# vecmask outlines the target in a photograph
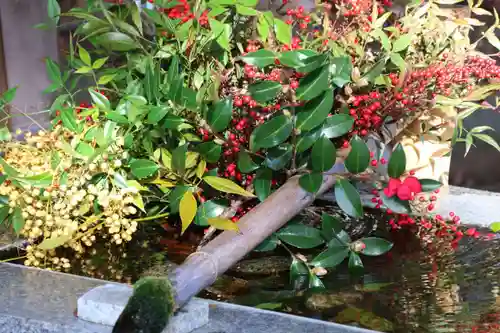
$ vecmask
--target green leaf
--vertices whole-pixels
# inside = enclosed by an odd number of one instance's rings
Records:
[[[254,195],[241,187],[235,183],[228,179],[218,177],[214,176],[206,176],[202,178],[206,183],[216,190],[226,193],[241,195],[247,197],[254,197]]]
[[[181,229],[181,233],[182,235],[192,222],[196,214],[197,210],[197,202],[191,191],[186,191],[182,197],[179,204],[179,213],[180,215],[182,228]]]
[[[301,188],[308,192],[313,194],[317,193],[320,188],[323,181],[323,177],[321,173],[309,173],[302,175],[299,179],[299,184]]]
[[[10,141],[12,139],[12,135],[8,128],[7,127],[4,127],[0,128],[0,141]]]
[[[123,52],[134,50],[138,48],[139,43],[137,42],[126,34],[119,32],[107,32],[100,35],[96,38],[96,42],[111,51],[125,51]]]
[[[179,174],[179,175],[183,175],[186,169],[187,146],[187,145],[183,145],[178,147],[172,152],[172,159],[171,163],[173,171]]]
[[[19,175],[19,172],[11,166],[1,157],[0,158],[0,164],[2,167],[2,173],[6,174],[7,176],[15,178],[16,177]]]
[[[313,171],[323,172],[331,169],[335,163],[336,159],[336,149],[333,143],[328,138],[322,137],[314,144],[311,152],[312,166]]]
[[[257,24],[257,30],[262,41],[266,42],[269,36],[270,24],[271,23],[267,20],[265,15],[261,14],[258,19]]]
[[[442,183],[436,180],[432,179],[419,179],[419,181],[422,187],[422,192],[431,192],[436,190],[442,187],[443,185]]]
[[[333,103],[333,92],[330,88],[322,93],[324,94],[318,96],[313,99],[306,102],[304,106],[298,108],[298,112],[296,118],[296,128],[302,131],[307,131],[312,129],[320,125],[327,118],[329,113],[332,111]]]
[[[167,114],[169,110],[166,105],[162,105],[158,106],[155,106],[151,107],[148,113],[147,122],[154,125],[159,123]]]
[[[179,185],[174,188],[170,193],[168,197],[170,212],[174,214],[179,212],[179,208],[180,202],[186,192],[190,190],[190,187],[188,186]]]
[[[230,25],[228,24],[222,23],[218,21],[215,19],[210,18],[209,21],[210,26],[211,30],[213,33],[218,44],[224,49],[228,51],[232,50],[231,49],[230,46],[231,30],[232,30]]]
[[[411,209],[408,201],[405,201],[401,200],[396,196],[388,197],[383,193],[381,193],[381,198],[383,202],[384,205],[395,213],[402,214],[409,214],[411,211]]]
[[[321,217],[322,221],[321,229],[323,237],[327,240],[331,240],[332,239],[343,230],[340,222],[337,218],[323,212]]]
[[[77,122],[76,117],[74,110],[69,108],[64,108],[66,109],[61,110],[61,113],[60,118],[64,126],[69,130],[76,133],[80,133],[83,129]]]
[[[58,24],[60,18],[61,10],[60,6],[57,0],[48,0],[47,7],[48,15],[51,20],[56,24]]]
[[[492,93],[492,92],[500,90],[500,83],[495,83],[486,85],[479,87],[470,93],[464,100],[467,101],[480,101],[484,99]]]
[[[108,99],[103,95],[92,88],[88,89],[90,95],[93,102],[100,110],[105,111],[110,111],[110,103]]]
[[[284,168],[290,161],[292,157],[293,152],[293,148],[291,144],[282,144],[269,150],[266,155],[266,157],[264,161],[264,165],[273,170],[278,171]]]
[[[254,249],[255,252],[266,252],[275,250],[279,242],[279,240],[275,234],[274,234],[267,238]]]
[[[11,103],[14,99],[16,95],[18,87],[19,86],[15,86],[11,88],[10,88],[2,94],[1,99],[2,97],[2,102],[7,103]]]
[[[272,51],[265,49],[260,49],[260,50],[253,52],[247,54],[247,55],[240,57],[240,59],[246,63],[251,65],[256,66],[259,68],[263,68],[272,64],[274,64],[276,57],[276,56]]]
[[[159,166],[154,162],[150,160],[144,159],[138,159],[130,163],[130,168],[133,175],[138,178],[144,178],[152,176],[159,168]]]
[[[207,121],[212,130],[216,132],[220,132],[226,129],[230,122],[232,116],[233,102],[232,98],[225,98],[227,99],[220,100],[214,103],[212,108],[209,109],[207,116]]]
[[[351,130],[354,123],[354,119],[350,115],[346,114],[335,114],[335,115],[328,117],[322,129],[321,134],[322,135],[330,139],[340,137],[346,134]]]
[[[293,127],[292,123],[290,119],[284,115],[279,116],[275,117],[254,129],[251,135],[250,140],[250,147],[251,151],[255,152],[262,148],[271,148],[285,141],[290,135],[292,131]]]
[[[140,10],[138,5],[136,2],[136,4],[131,6],[131,12],[132,20],[134,24],[137,28],[141,35],[143,33],[142,18],[141,20],[140,14]]]
[[[92,63],[90,55],[87,50],[86,50],[80,45],[78,46],[79,56],[82,62],[86,65],[90,67],[92,67]]]
[[[227,207],[214,200],[209,200],[200,205],[198,208],[194,223],[200,226],[208,226],[208,218],[212,218],[220,216],[227,208]]]
[[[105,85],[112,81],[117,76],[114,74],[110,74],[112,75],[103,75],[99,77],[98,82],[99,85]]]
[[[499,232],[500,230],[500,222],[495,222],[491,224],[490,225],[490,229],[495,233]]]
[[[360,196],[356,189],[348,180],[344,179],[338,179],[335,185],[335,196],[337,203],[342,210],[347,214],[353,217],[357,217],[359,218],[363,216],[363,209]]]
[[[354,273],[358,273],[363,271],[364,267],[362,261],[360,257],[357,253],[351,251],[350,253],[348,266],[349,270],[349,272]]]
[[[349,172],[356,174],[365,171],[368,166],[370,162],[370,153],[368,148],[365,142],[360,138],[358,136],[354,136],[351,140],[350,144],[351,146],[351,150],[348,155],[345,161],[345,166]]]
[[[262,169],[257,171],[256,175],[253,181],[253,184],[256,195],[261,202],[262,202],[269,196],[271,192],[272,176],[272,171],[269,169]]]
[[[14,209],[14,210],[11,217],[12,221],[12,226],[16,234],[19,235],[20,232],[24,226],[25,222],[25,221],[22,215],[22,211],[20,207],[18,206],[17,205]]]
[[[241,15],[246,16],[253,16],[258,15],[259,12],[256,10],[252,8],[236,4],[236,12]]]
[[[303,249],[308,249],[316,247],[324,243],[321,233],[318,229],[300,224],[293,224],[280,229],[277,233],[278,238],[282,241],[295,247]]]
[[[494,148],[498,151],[500,151],[500,147],[497,141],[494,140],[491,136],[484,134],[473,134],[473,137],[478,139],[486,143]]]
[[[62,77],[60,69],[58,65],[51,59],[46,57],[45,61],[46,65],[46,69],[48,77],[51,81],[59,86],[62,84]]]
[[[221,155],[222,150],[221,146],[213,142],[205,142],[200,144],[196,147],[196,151],[200,153],[205,159],[208,163],[216,163],[219,159]]]
[[[258,169],[260,167],[252,160],[251,155],[244,151],[241,151],[238,155],[237,168],[243,173],[249,173],[254,171]]]
[[[269,101],[275,98],[282,90],[282,86],[279,82],[273,81],[263,81],[250,85],[248,89],[253,99],[259,103],[264,103]]]
[[[391,50],[391,43],[387,35],[383,30],[379,29],[375,29],[374,31],[373,29],[372,35],[379,38],[382,46],[385,51],[390,52]]]
[[[312,289],[325,289],[325,287],[323,283],[320,278],[311,272],[309,275],[309,288]]]
[[[129,123],[128,119],[124,116],[112,111],[110,111],[106,113],[106,118],[119,124],[127,124]]]
[[[30,176],[22,177],[17,177],[16,180],[30,185],[36,187],[45,187],[50,186],[53,182],[52,172],[45,172],[40,174]]]
[[[331,66],[331,71],[333,76],[332,81],[336,86],[341,88],[347,83],[351,82],[351,77],[352,67],[351,58],[348,56],[344,56],[342,57],[337,57],[332,59]]]
[[[36,247],[38,248],[45,251],[52,250],[57,248],[65,244],[71,240],[72,236],[73,235],[64,235],[64,234],[60,236],[51,236],[50,238],[46,238]]]
[[[61,159],[60,155],[58,151],[54,150],[51,154],[51,168],[52,170],[56,170],[60,164],[61,163]]]
[[[305,276],[307,277],[310,273],[308,268],[304,262],[293,257],[293,260],[290,267],[290,279],[292,284],[298,279]]]
[[[315,62],[319,65],[307,71],[298,71],[302,73],[307,72],[315,69],[324,63],[325,58],[326,59],[325,55],[317,55],[317,53],[311,50],[294,50],[292,51],[288,51],[282,52],[279,56],[279,60],[282,65],[293,68],[297,69],[299,68],[303,68],[319,57],[322,57],[323,60],[321,62],[317,61]]]
[[[403,34],[405,35],[401,35],[393,44],[392,51],[395,52],[399,52],[404,50],[408,48],[411,43],[412,39],[412,35],[408,34]]]
[[[320,138],[322,130],[322,128],[321,127],[312,131],[306,132],[300,135],[297,140],[296,147],[296,151],[297,153],[301,153],[312,147],[315,142]]]
[[[366,246],[362,251],[361,253],[368,256],[378,256],[383,254],[387,252],[393,247],[393,243],[390,242],[384,239],[375,237],[365,237],[367,238],[363,238],[359,241],[363,242]]]
[[[404,70],[406,66],[405,60],[397,53],[394,53],[390,55],[390,60],[391,58],[392,63],[399,67],[400,70]]]
[[[282,20],[275,17],[274,20],[274,28],[277,40],[282,43],[287,45],[291,44],[292,38],[292,29],[291,25],[289,25]]]
[[[75,151],[80,154],[87,157],[91,157],[95,152],[94,148],[89,144],[84,142],[80,142],[76,147]]]
[[[0,227],[4,221],[5,221],[9,214],[10,207],[7,205],[2,205],[4,206],[0,206]]]
[[[406,168],[406,158],[404,150],[401,144],[399,143],[398,143],[395,148],[390,157],[388,165],[388,173],[389,177],[394,178],[398,178],[405,172]]]
[[[99,69],[105,64],[108,59],[108,57],[103,57],[105,58],[100,58],[94,61],[93,66],[92,64],[92,69]],[[111,74],[113,75],[104,75],[105,77],[108,76],[115,76],[115,74]]]
[[[323,66],[311,72],[306,76],[300,80],[299,86],[296,90],[296,97],[300,100],[310,100],[319,95],[324,91],[329,88],[328,80],[329,76],[329,66]]]
[[[341,263],[345,260],[349,254],[349,248],[345,246],[341,247],[332,247],[322,252],[311,261],[311,265],[316,267],[331,268],[335,267]]]

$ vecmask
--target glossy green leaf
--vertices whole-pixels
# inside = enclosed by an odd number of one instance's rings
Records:
[[[139,44],[126,34],[119,32],[114,31],[112,32],[107,32],[98,36],[96,39],[97,43],[112,51],[124,51],[124,52],[133,50],[137,49]]]
[[[395,52],[399,52],[404,50],[408,48],[411,43],[412,39],[412,35],[408,34],[403,34],[405,35],[401,35],[393,44],[392,51]]]
[[[392,63],[399,67],[400,70],[404,70],[406,66],[406,63],[404,59],[397,53],[393,53],[392,55],[391,53],[390,59]]]
[[[278,238],[282,241],[288,244],[298,248],[304,249],[308,249],[316,247],[324,243],[320,230],[315,228],[300,224],[292,224],[294,225],[289,225],[279,230],[277,233]]]
[[[138,178],[144,178],[152,176],[159,168],[159,166],[154,162],[150,160],[142,159],[137,159],[139,160],[135,160],[130,164],[130,168],[133,175]]]
[[[100,110],[105,111],[110,111],[110,103],[108,99],[103,95],[92,88],[89,88],[88,90],[92,100],[95,106],[97,106]]]
[[[335,185],[335,196],[337,203],[342,210],[347,214],[354,217],[358,217],[358,218],[363,216],[363,209],[359,193],[356,189],[348,180],[344,179],[338,179]]]
[[[196,151],[200,153],[205,159],[208,163],[216,163],[219,159],[221,155],[222,151],[222,147],[219,145],[213,142],[209,141],[210,142],[205,142],[200,144],[196,147]]]
[[[271,148],[285,141],[290,135],[292,131],[293,127],[292,123],[290,119],[284,115],[279,116],[275,117],[254,129],[251,135],[250,140],[250,149],[255,152],[262,148]]]
[[[23,228],[25,223],[25,221],[23,217],[21,208],[18,206],[16,206],[11,216],[11,220],[12,226],[16,234],[19,235],[19,234]]]
[[[274,234],[267,238],[254,249],[254,251],[259,252],[266,252],[275,250],[279,242],[279,240],[275,234]]]
[[[246,16],[253,16],[258,15],[259,12],[256,10],[252,8],[236,4],[236,12],[241,15]]]
[[[254,162],[251,157],[250,154],[244,151],[241,151],[238,156],[237,166],[239,170],[243,173],[249,173],[254,171],[258,169],[259,165]]]
[[[253,52],[249,53],[246,55],[241,57],[241,60],[248,64],[256,66],[259,68],[263,68],[272,64],[274,64],[276,57],[275,53],[269,50],[265,49],[260,49],[260,50]]]
[[[270,30],[270,22],[269,22],[264,14],[260,14],[258,18],[257,25],[257,30],[262,41],[266,42],[269,36]]]
[[[282,43],[287,45],[291,44],[292,38],[292,26],[287,24],[282,20],[275,17],[274,20],[274,28],[276,37],[278,41]]]
[[[308,131],[318,126],[324,122],[328,115],[332,111],[333,103],[333,91],[329,89],[325,91],[320,95],[311,100],[307,101],[304,106],[297,109],[296,124],[297,129],[304,131]]]
[[[272,171],[269,169],[262,169],[257,171],[256,175],[253,181],[253,184],[256,195],[261,202],[265,200],[269,196],[271,192],[272,176]]]
[[[348,267],[350,272],[353,273],[359,273],[363,271],[364,270],[364,266],[362,261],[360,257],[357,253],[353,252],[350,252],[349,259]]]
[[[309,288],[312,289],[325,289],[325,287],[323,283],[320,278],[311,272],[309,275]]]
[[[187,145],[182,145],[173,150],[171,164],[173,171],[180,175],[183,175],[186,169],[187,149]]]
[[[210,18],[209,21],[210,27],[217,42],[222,48],[228,51],[232,50],[231,49],[230,45],[231,31],[232,30],[230,25]]]
[[[309,73],[324,65],[327,61],[328,59],[328,55],[326,54],[322,54],[310,53],[314,51],[308,50],[299,50],[303,53],[307,53],[305,54],[312,55],[308,58],[303,60],[303,65],[299,66],[296,67],[297,72],[302,73]]]
[[[190,187],[182,185],[179,185],[174,188],[170,193],[168,197],[170,212],[175,214],[179,212],[179,208],[180,202],[186,191],[190,190]]]
[[[53,61],[52,59],[46,57],[45,61],[46,65],[46,69],[48,77],[52,82],[58,85],[58,88],[62,83],[62,77],[60,69],[58,64]]]
[[[51,172],[44,172],[39,174],[28,176],[14,178],[17,180],[23,183],[36,187],[45,187],[50,186],[53,182],[53,177]]]
[[[340,137],[348,133],[352,129],[354,122],[354,118],[347,114],[336,114],[327,118],[323,126],[321,134],[326,137],[332,139],[330,138],[335,138]]]
[[[211,108],[209,109],[207,117],[207,121],[212,130],[216,132],[220,132],[226,129],[229,124],[231,120],[233,107],[233,102],[232,98],[227,98],[219,101],[215,102]]]
[[[365,142],[360,137],[356,136],[351,139],[350,146],[351,144],[351,150],[348,155],[344,163],[347,170],[352,173],[356,174],[365,171],[368,166],[370,162],[370,153],[368,148]]]
[[[279,56],[279,60],[282,65],[293,68],[297,69],[298,68],[303,68],[307,63],[311,61],[311,59],[317,57],[317,53],[313,51],[309,50],[294,50],[292,51],[288,51],[282,52]],[[313,71],[316,68],[312,68]]]
[[[389,160],[388,167],[388,173],[389,177],[394,178],[398,178],[405,172],[406,168],[406,156],[404,150],[404,149],[400,143],[398,143],[392,153]]]
[[[210,200],[201,204],[198,208],[194,223],[200,226],[208,226],[208,218],[212,218],[220,216],[228,208],[220,202],[215,200]]]
[[[48,0],[47,5],[47,13],[50,19],[56,24],[58,24],[60,18],[61,10],[60,6],[57,0]]]
[[[331,63],[332,81],[336,86],[341,88],[347,83],[351,82],[351,77],[352,67],[351,58],[348,56],[344,56],[342,57],[337,57],[333,59]]]
[[[343,230],[342,227],[341,222],[335,217],[325,213],[322,213],[321,220],[322,220],[321,229],[324,238],[328,240],[332,239],[339,233]]]
[[[154,125],[159,123],[167,114],[169,110],[166,105],[161,105],[159,106],[155,106],[151,107],[148,113],[148,115],[147,122]]]
[[[2,225],[5,220],[6,220],[9,215],[9,213],[10,207],[7,205],[4,205],[0,206],[0,226]]]
[[[301,153],[312,147],[315,142],[321,137],[322,129],[321,127],[308,132],[304,133],[297,137],[296,150],[297,153]]]
[[[300,278],[306,276],[306,278],[309,274],[309,270],[305,263],[303,261],[299,260],[294,257],[292,262],[290,266],[290,279],[292,284],[294,284],[296,280]]]
[[[335,163],[336,159],[336,149],[333,143],[328,138],[322,137],[313,145],[311,153],[311,159],[312,167],[313,171],[323,172],[331,169]]]
[[[65,108],[61,110],[60,118],[64,126],[69,130],[76,133],[80,133],[83,129],[83,127],[79,125],[79,124],[76,119],[76,115],[72,108]]]
[[[384,239],[375,237],[365,237],[367,238],[362,238],[360,241],[364,243],[366,246],[362,251],[361,253],[368,256],[378,256],[384,254],[389,251],[393,247],[393,243],[390,242]]]
[[[332,247],[322,252],[318,255],[311,261],[311,265],[316,267],[331,268],[335,267],[344,261],[347,257],[350,251],[348,247],[344,246],[342,247]]]
[[[328,77],[329,79],[329,71],[328,66],[323,66],[311,72],[299,81],[299,86],[296,90],[296,95],[299,100],[305,100],[307,101],[312,99],[319,95],[324,91],[329,88]]]
[[[273,81],[262,81],[257,83],[250,85],[248,89],[253,99],[259,103],[264,103],[274,99],[282,90],[282,86],[279,82]]]
[[[482,141],[486,143],[494,148],[498,151],[500,152],[500,146],[498,142],[490,136],[485,134],[475,134],[477,133],[473,134],[473,137]]]
[[[216,190],[226,193],[241,195],[247,197],[254,197],[254,195],[232,181],[228,179],[212,176],[205,176],[203,179],[206,183]]]
[[[384,205],[395,213],[402,214],[409,214],[411,211],[411,209],[408,201],[405,201],[401,200],[396,196],[388,197],[383,193],[381,193],[381,198]]]
[[[293,152],[293,148],[291,144],[282,144],[278,146],[270,149],[269,149],[267,153],[264,161],[264,165],[273,170],[278,171],[284,168],[290,161],[292,157]]]
[[[432,179],[419,179],[419,181],[422,187],[422,192],[431,192],[436,190],[442,187],[443,185],[442,183],[436,180]]]
[[[323,177],[321,173],[310,173],[302,175],[299,179],[299,184],[301,188],[310,193],[315,194],[320,188],[323,181]]]
[[[80,44],[78,47],[78,48],[80,60],[86,65],[90,67],[92,66],[92,63],[90,55],[88,51],[84,49]]]

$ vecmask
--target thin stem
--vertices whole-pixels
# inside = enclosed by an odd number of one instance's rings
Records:
[[[142,218],[133,219],[132,221],[139,222],[148,221],[157,219],[169,216],[171,214],[169,213],[165,213],[161,214]]]
[[[3,263],[12,261],[26,258],[26,256],[17,256],[19,257],[10,258],[2,260],[0,260],[0,263]]]

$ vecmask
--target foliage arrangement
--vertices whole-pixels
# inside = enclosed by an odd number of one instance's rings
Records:
[[[45,61],[51,84],[46,91],[59,93],[51,108],[53,128],[35,135],[25,134],[26,142],[12,141],[4,130],[0,163],[3,171],[1,220],[29,241],[25,264],[58,270],[71,268],[70,259],[57,253],[70,249],[75,257],[84,256],[99,240],[109,247],[119,247],[130,241],[142,221],[178,224],[181,232],[192,226],[210,227],[207,238],[217,229],[238,231],[238,219],[295,175],[304,191],[314,194],[320,189],[324,177],[338,162],[343,166],[334,189],[337,205],[350,216],[362,218],[365,206],[385,211],[390,229],[412,227],[428,242],[431,235],[456,241],[465,234],[479,237],[474,229],[463,230],[458,216],[442,217],[433,213],[437,193],[442,184],[434,179],[418,179],[407,164],[403,146],[394,141],[395,129],[421,117],[452,112],[456,121],[442,124],[455,129],[449,145],[464,142],[469,150],[476,139],[500,149],[497,143],[484,132],[492,129],[485,125],[466,132],[462,119],[481,109],[498,108],[481,102],[500,87],[500,68],[490,56],[479,54],[468,37],[468,30],[483,23],[473,18],[457,18],[439,6],[455,2],[448,0],[411,3],[400,17],[390,11],[391,1],[334,0],[321,2],[309,13],[302,7],[288,8],[286,0],[275,11],[257,11],[257,0],[150,0],[139,6],[135,1],[88,1],[88,8],[79,8],[61,14],[56,1],[49,0],[49,15],[56,25],[62,15],[82,20],[71,40],[67,61],[70,69],[64,70],[50,58]],[[322,287],[320,276],[347,259],[352,270],[363,268],[361,255],[378,256],[390,251],[392,242],[372,236],[353,241],[335,218],[324,213],[320,227],[291,222],[259,246],[258,251],[270,251],[281,245],[302,249],[327,247],[311,261],[292,253],[291,280],[305,280],[310,287]],[[480,37],[500,49],[495,30],[500,27],[498,13],[490,13],[471,1],[468,6],[475,14],[495,16],[495,24]],[[434,133],[440,127],[421,128],[424,133]],[[10,92],[3,96],[3,106],[13,98]],[[80,79],[92,82],[90,87],[81,88]],[[368,193],[360,190],[361,183],[370,185]],[[367,146],[367,139],[376,142],[375,148]],[[81,104],[79,98],[83,95],[89,98]],[[344,152],[347,156],[344,161],[338,158]]]

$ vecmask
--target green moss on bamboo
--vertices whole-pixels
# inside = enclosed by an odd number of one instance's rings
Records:
[[[134,291],[125,308],[118,319],[113,329],[112,333],[161,333],[166,326],[175,309],[174,292],[171,282],[166,276],[147,276],[139,280],[134,286]]]

